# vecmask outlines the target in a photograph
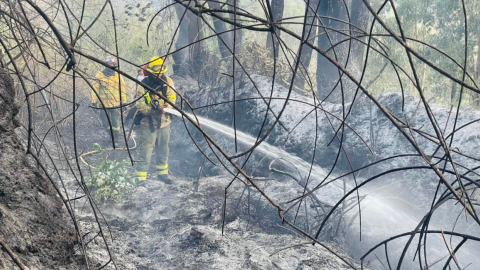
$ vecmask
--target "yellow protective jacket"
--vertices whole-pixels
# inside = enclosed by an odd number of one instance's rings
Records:
[[[171,123],[171,116],[167,113],[162,113],[161,110],[157,110],[153,109],[152,104],[152,100],[158,100],[159,104],[159,107],[166,106],[169,108],[173,107],[167,103],[156,95],[145,90],[145,88],[139,85],[137,89],[137,97],[142,97],[136,102],[137,114],[142,114],[147,117],[141,118],[140,124],[148,126],[150,125],[149,119],[152,119],[154,128],[163,128],[167,126]],[[166,86],[165,96],[170,102],[175,103],[176,99],[176,94],[174,90],[173,91],[174,85],[173,80],[167,76],[163,76],[162,79],[166,82]],[[149,86],[148,79],[141,81]],[[155,89],[156,92],[162,93],[162,89]]]
[[[120,105],[120,98],[121,96],[122,105],[126,103],[125,81],[123,77],[116,72],[111,76],[106,76],[104,73],[106,72],[98,72],[96,77],[92,84],[99,97],[103,103],[106,108],[116,107]],[[91,97],[92,103],[99,103],[97,96],[92,90],[92,95]],[[120,92],[119,89],[119,77],[120,79]]]

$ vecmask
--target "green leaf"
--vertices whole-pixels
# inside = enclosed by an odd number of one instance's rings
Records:
[[[92,186],[96,187],[96,191],[95,198],[99,201],[103,201],[112,200],[116,202],[120,202],[124,198],[132,194],[136,188],[135,177],[129,161],[128,160],[112,161],[105,159],[92,170],[91,178],[88,179],[88,183]]]
[[[97,143],[94,143],[93,145],[93,149],[98,152],[101,152],[102,150],[101,146]]]

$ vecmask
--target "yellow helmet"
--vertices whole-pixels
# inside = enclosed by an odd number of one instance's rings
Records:
[[[154,74],[164,73],[167,71],[167,67],[164,64],[164,59],[158,56],[153,56],[155,57],[150,58],[146,66],[146,70],[151,73]]]

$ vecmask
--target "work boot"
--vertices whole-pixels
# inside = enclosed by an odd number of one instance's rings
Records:
[[[158,175],[157,178],[157,180],[162,182],[166,184],[171,184],[172,182],[172,180],[167,176],[169,175]]]

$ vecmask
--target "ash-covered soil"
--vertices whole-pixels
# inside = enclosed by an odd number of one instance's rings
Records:
[[[194,179],[176,178],[171,186],[149,179],[144,186],[138,187],[134,195],[122,203],[107,203],[99,206],[109,224],[114,240],[112,248],[119,269],[300,269],[351,269],[338,258],[318,245],[312,246],[310,242],[279,223],[274,211],[261,201],[248,209],[246,202],[249,198],[245,196],[239,201],[239,193],[234,189],[241,189],[240,185],[231,187],[234,195],[227,197],[227,206],[225,228],[222,236],[222,217],[224,186],[231,179],[227,175],[200,179],[199,191],[194,191]],[[79,211],[81,225],[85,230],[95,222],[90,215],[84,215]],[[98,261],[105,260],[107,253],[99,250],[95,255]],[[250,200],[259,200],[258,194],[252,192]],[[91,244],[101,246],[101,241],[98,239]]]
[[[20,125],[15,119],[18,112],[18,107],[14,100],[15,93],[13,81],[9,75],[0,68],[0,269],[19,269],[19,265],[32,270],[37,269],[83,269],[82,256],[74,256],[75,232],[62,202],[58,197],[51,183],[45,176],[42,171],[29,165],[27,161],[26,150],[14,130]],[[21,263],[15,263],[13,258],[17,259]]]
[[[224,232],[222,236],[224,195],[225,189],[232,177],[227,175],[204,177],[197,182],[198,169],[204,159],[191,141],[182,122],[175,118],[172,128],[170,163],[174,184],[168,185],[149,179],[144,186],[138,187],[133,195],[120,203],[107,202],[98,206],[108,224],[113,242],[108,241],[118,269],[351,269],[333,254],[318,245],[312,246],[310,241],[282,224],[277,211],[252,188],[244,191],[244,185],[240,183],[233,184],[228,191]],[[93,143],[99,143],[104,147],[111,147],[108,133],[102,130],[93,110],[82,104],[77,112],[78,117],[76,137],[80,153],[92,150]],[[85,237],[86,240],[95,239],[87,245],[88,257],[99,267],[108,261],[108,254],[100,237],[93,238],[92,234],[98,230],[92,211],[83,199],[76,202],[78,219],[83,232],[93,232]],[[101,158],[91,154],[85,159],[93,165]],[[72,183],[70,191],[74,197],[77,185]],[[65,131],[68,135],[72,127],[66,127]],[[123,152],[122,158],[128,158],[127,152]],[[112,155],[116,157],[120,151],[116,150]],[[331,248],[337,249],[334,243],[330,243]],[[349,257],[340,251],[341,257]],[[135,150],[131,151],[135,159]]]

